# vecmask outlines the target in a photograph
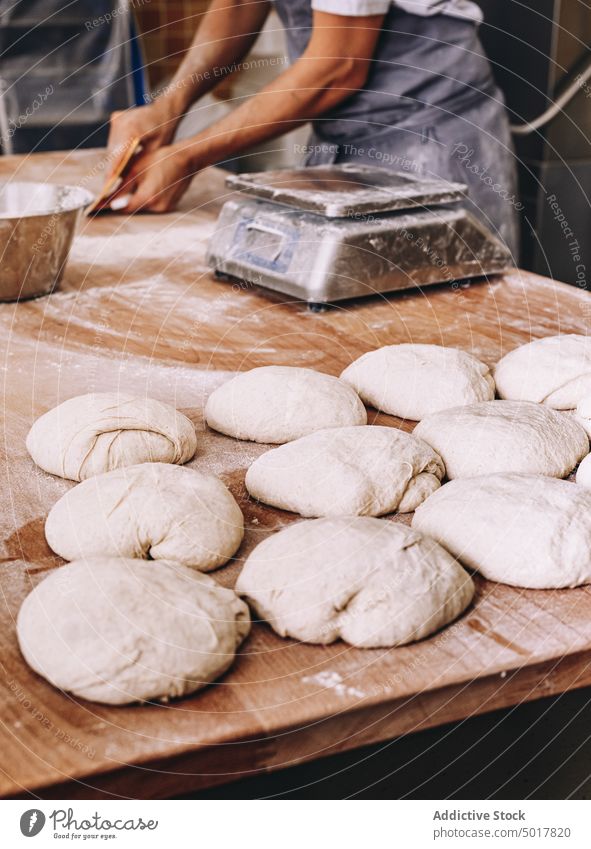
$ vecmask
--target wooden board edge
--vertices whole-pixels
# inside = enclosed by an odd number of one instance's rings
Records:
[[[289,767],[458,721],[482,714],[591,685],[591,650],[529,667],[522,667],[504,675],[495,675],[458,685],[452,685],[417,695],[337,714],[301,728],[286,728],[283,733],[188,751],[173,757],[148,761],[90,775],[84,779],[43,786],[36,786],[3,794],[2,798],[77,799],[140,799],[163,798],[193,792]]]

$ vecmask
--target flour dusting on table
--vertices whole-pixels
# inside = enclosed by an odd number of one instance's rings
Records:
[[[314,684],[333,691],[337,696],[344,697],[350,697],[365,698],[365,692],[357,688],[346,685],[343,678],[338,672],[330,670],[324,670],[311,676],[305,676],[301,679],[303,683]]]

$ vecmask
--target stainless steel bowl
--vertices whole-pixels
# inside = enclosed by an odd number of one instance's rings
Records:
[[[79,187],[28,182],[10,182],[0,185],[0,301],[12,301],[35,297],[50,293],[60,281],[66,264],[81,210],[91,202],[94,197],[87,191]]]

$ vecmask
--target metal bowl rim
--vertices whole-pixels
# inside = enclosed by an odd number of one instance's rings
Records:
[[[74,203],[61,207],[55,207],[46,211],[34,211],[11,214],[3,213],[0,209],[0,220],[7,221],[17,221],[21,219],[42,218],[46,218],[79,210],[84,208],[90,204],[94,199],[94,195],[88,190],[80,186],[70,184],[44,183],[37,181],[10,180],[0,182],[0,193],[5,186],[15,186],[20,187],[35,186],[52,187],[56,189],[69,190],[78,195],[80,200]]]

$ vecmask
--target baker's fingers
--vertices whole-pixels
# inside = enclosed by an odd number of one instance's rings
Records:
[[[120,200],[126,197],[135,191],[136,183],[136,179],[124,181],[121,179],[103,199],[97,205],[93,212],[95,214],[99,212],[113,212],[122,211],[126,205],[126,201]]]
[[[141,212],[164,213],[174,209],[182,191],[170,187],[163,189],[159,187],[155,188],[148,180],[139,183],[137,190],[132,194],[124,210],[127,213]]]
[[[115,165],[125,154],[127,149],[137,136],[138,132],[135,126],[136,122],[128,113],[120,112],[115,112],[111,116],[107,146],[108,155],[113,161]]]
[[[165,206],[160,199],[159,196],[155,196],[149,187],[143,187],[140,183],[140,187],[129,198],[128,202],[123,211],[126,213],[167,211]]]
[[[87,210],[87,215],[92,215],[109,209],[111,201],[117,194],[121,194],[122,191],[130,189],[130,181],[123,177],[129,165],[133,160],[131,157],[142,148],[138,146],[138,141],[136,137],[133,151],[128,150],[125,154],[125,159],[119,158],[116,165],[112,167],[111,172],[105,179],[102,187],[97,197]]]
[[[136,191],[140,181],[138,178],[129,174],[124,177],[122,177],[116,188],[109,196],[109,203],[110,203],[123,195],[127,195]]]
[[[135,155],[122,175],[121,180],[117,187],[116,196],[133,191],[141,184],[154,182],[152,170],[158,167],[151,158],[148,151],[144,151],[143,146],[139,153]],[[156,180],[157,184],[160,185],[160,181]]]
[[[145,166],[140,169],[136,167],[136,162],[134,160],[120,177],[115,191],[112,193],[112,197],[115,197],[128,192],[134,191],[136,186],[146,172]],[[139,153],[135,159],[139,159],[142,156]]]
[[[140,136],[142,152],[148,153],[158,149],[162,146],[162,140],[159,134],[155,132]]]

